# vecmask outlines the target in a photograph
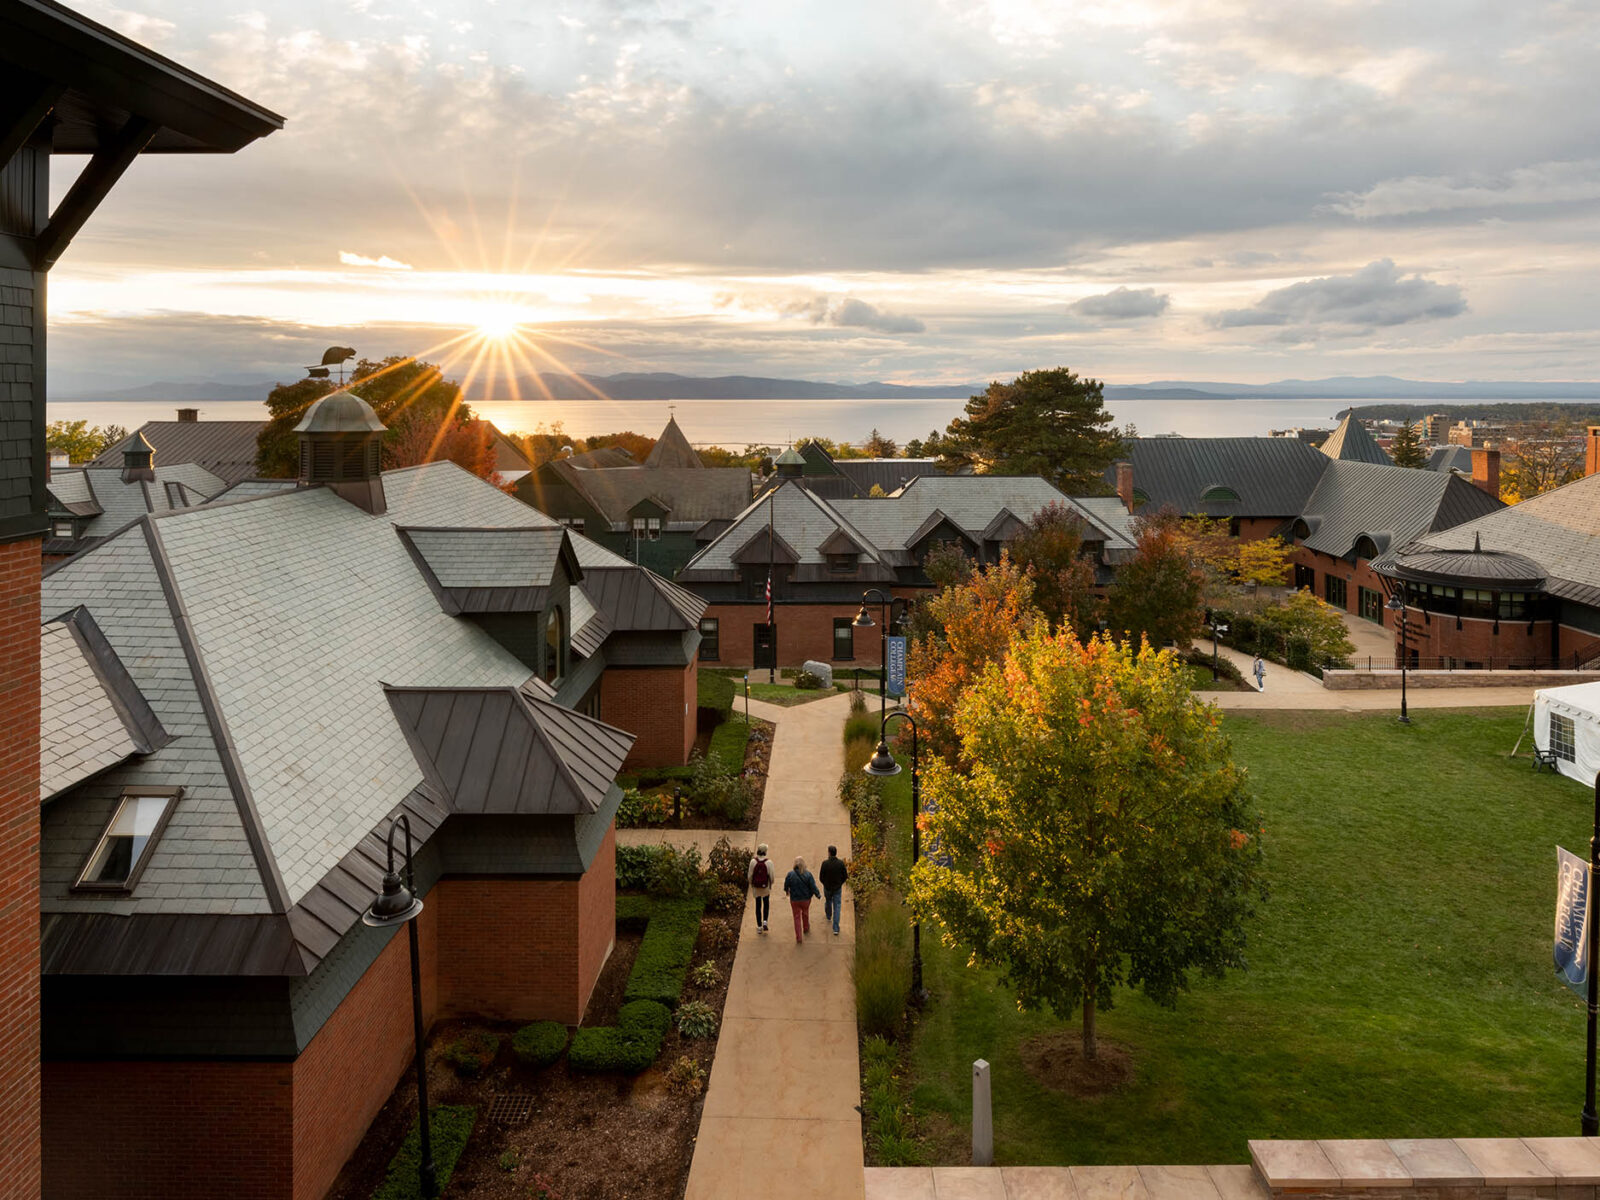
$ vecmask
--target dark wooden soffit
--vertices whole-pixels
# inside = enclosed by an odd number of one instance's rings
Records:
[[[82,227],[154,136],[158,128],[154,122],[142,117],[132,117],[104,147],[97,151],[51,215],[47,224],[35,239],[34,262],[36,270],[49,271]]]

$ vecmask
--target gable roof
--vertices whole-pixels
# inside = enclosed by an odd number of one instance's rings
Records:
[[[833,459],[833,466],[841,475],[847,478],[860,496],[866,497],[874,486],[878,486],[886,493],[892,493],[918,476],[946,474],[937,458],[882,458],[878,459]]]
[[[1394,466],[1338,460],[1331,461],[1294,525],[1296,536],[1307,548],[1340,558],[1353,552],[1363,537],[1372,543],[1365,556],[1378,560],[1425,533],[1453,526],[1504,507],[1501,502],[1457,476]]]
[[[233,484],[256,474],[257,438],[268,422],[259,420],[183,421],[148,421],[126,438],[104,451],[87,465],[96,468],[122,468],[123,451],[141,435],[155,451],[155,464],[195,463],[226,484]]]
[[[1319,447],[1322,453],[1335,460],[1363,462],[1374,464],[1389,464],[1391,460],[1385,451],[1378,445],[1352,411],[1346,414],[1337,427]]]
[[[1430,454],[1426,469],[1436,471],[1445,471],[1458,470],[1470,476],[1473,468],[1471,447],[1452,445],[1435,447]]]
[[[617,530],[627,529],[632,511],[641,500],[653,500],[667,512],[669,527],[692,529],[711,519],[734,517],[749,504],[751,496],[751,476],[744,468],[658,467],[631,465],[589,469],[567,460],[558,460],[552,464],[560,478],[578,491]]]
[[[558,567],[564,564],[570,581],[576,582],[582,575],[564,527],[548,525],[514,528],[396,527],[445,611],[451,615],[538,611],[544,608]]]
[[[668,423],[643,463],[645,468],[663,468],[704,469],[704,464],[676,422],[674,416],[669,415]]]
[[[89,517],[81,533],[84,538],[101,538],[150,513],[162,513],[203,503],[225,490],[223,481],[195,463],[183,462],[153,467],[154,480],[133,479],[125,481],[121,464],[114,468],[85,467],[56,470],[47,485],[51,512],[66,511],[77,517]]]
[[[1135,438],[1127,445],[1135,489],[1145,497],[1149,513],[1169,506],[1183,515],[1201,514],[1222,517],[1288,518],[1302,513],[1306,501],[1330,460],[1327,455],[1297,438],[1156,438]],[[1206,491],[1215,487],[1227,487],[1237,494],[1238,500],[1204,500]],[[1115,485],[1115,467],[1109,467],[1105,476],[1108,483]]]

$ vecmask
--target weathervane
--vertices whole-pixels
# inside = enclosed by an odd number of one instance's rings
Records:
[[[326,379],[330,377],[330,366],[337,365],[339,386],[344,387],[344,363],[355,356],[356,352],[352,347],[331,346],[322,354],[320,365],[307,367],[309,378]]]

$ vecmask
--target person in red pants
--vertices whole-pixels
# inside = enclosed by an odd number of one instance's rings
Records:
[[[784,882],[784,891],[791,903],[797,944],[803,943],[803,935],[809,934],[809,911],[811,900],[822,894],[813,875],[807,868],[803,857],[796,856],[794,867],[787,875]]]

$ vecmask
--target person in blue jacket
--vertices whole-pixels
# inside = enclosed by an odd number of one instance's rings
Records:
[[[822,895],[815,878],[807,868],[803,857],[796,856],[793,869],[785,876],[784,891],[791,903],[797,944],[803,943],[803,935],[809,934],[809,911],[811,900]]]

